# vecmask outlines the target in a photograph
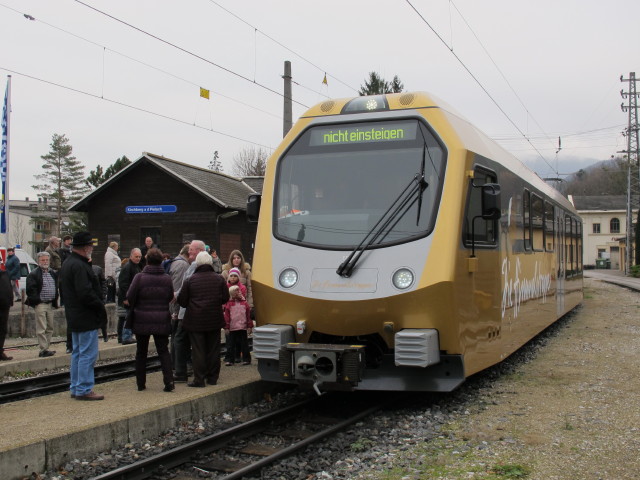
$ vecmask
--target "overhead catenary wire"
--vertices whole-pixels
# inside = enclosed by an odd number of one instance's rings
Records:
[[[411,7],[418,16],[436,36],[440,42],[444,45],[477,84],[505,117],[537,153],[540,157],[550,168],[554,169],[554,168],[535,145],[529,140],[527,136],[510,117],[469,68],[447,43],[442,37],[409,0],[405,0],[407,4]]]
[[[205,62],[230,74],[255,85],[283,98],[284,94],[265,85],[249,78],[217,63],[191,51],[156,35],[146,31],[136,26],[103,11],[80,0],[74,0],[75,2],[111,19],[154,39],[186,54]],[[310,107],[296,100],[291,99],[291,101],[306,108]]]
[[[273,151],[274,147],[269,146],[224,132],[198,125],[194,123],[183,120],[136,106],[108,98],[72,87],[37,77],[10,69],[0,65],[0,69],[29,79],[44,83],[80,94],[111,103],[129,108],[134,110],[177,122],[186,125],[194,127],[230,138],[258,146]]]
[[[42,24],[95,46],[100,48],[105,52],[107,51],[154,70],[195,87],[201,88],[202,83],[197,83],[178,75],[126,54],[96,42],[92,40],[38,18],[38,19],[0,3],[0,6],[24,16],[29,20],[35,21]],[[282,120],[282,116],[273,113],[224,94],[214,89],[215,95],[252,109],[266,114]],[[103,52],[103,86],[104,84],[104,67],[105,57]]]
[[[552,137],[546,133],[534,116],[533,116],[504,73],[497,64],[478,36],[467,21],[466,19],[452,0],[450,0],[450,3],[460,16],[467,27],[486,54],[492,63],[521,105],[527,114],[534,122],[538,127],[546,139],[553,143],[551,140]]]
[[[254,30],[294,55],[308,64],[312,66],[353,91],[356,92],[359,90],[349,85],[335,76],[328,73],[327,69],[317,65],[299,53],[293,50],[271,36],[250,23],[235,13],[224,7],[214,0],[209,0],[209,1]]]

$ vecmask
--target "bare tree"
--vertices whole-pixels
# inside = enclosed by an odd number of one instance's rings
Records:
[[[232,171],[233,175],[240,177],[253,176],[264,176],[266,168],[266,162],[270,154],[265,149],[252,146],[250,147],[246,147],[233,157]]]

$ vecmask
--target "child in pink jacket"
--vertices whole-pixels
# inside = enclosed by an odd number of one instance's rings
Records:
[[[225,335],[230,341],[226,343],[231,349],[227,358],[226,366],[233,366],[233,361],[236,357],[235,350],[239,344],[242,354],[243,365],[249,365],[251,360],[248,343],[248,335],[252,332],[253,326],[253,322],[250,317],[250,306],[242,295],[239,286],[234,285],[229,288],[230,300],[224,305]]]

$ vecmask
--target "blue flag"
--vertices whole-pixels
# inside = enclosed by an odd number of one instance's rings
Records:
[[[8,202],[8,184],[7,180],[8,170],[8,157],[9,113],[9,99],[10,77],[9,77],[5,94],[3,107],[1,128],[2,126],[2,140],[0,160],[1,185],[0,202],[0,233],[7,233],[7,212],[9,207]]]

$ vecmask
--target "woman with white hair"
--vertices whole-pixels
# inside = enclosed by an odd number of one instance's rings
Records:
[[[111,303],[115,302],[116,290],[116,280],[118,277],[119,271],[121,267],[121,260],[117,253],[119,246],[117,242],[114,241],[110,242],[104,257],[105,274],[107,285],[107,303]]]
[[[220,371],[220,331],[224,326],[223,306],[229,299],[229,294],[226,282],[221,275],[214,272],[212,258],[206,251],[202,251],[195,257],[196,270],[182,285],[178,298],[179,305],[186,308],[185,316],[182,322],[182,328],[188,332],[192,348],[192,359],[194,378],[193,382],[186,384],[190,387],[204,387],[206,383],[216,386]]]

